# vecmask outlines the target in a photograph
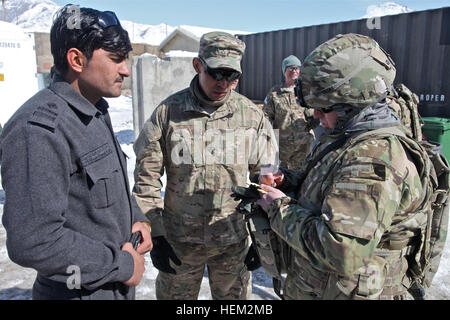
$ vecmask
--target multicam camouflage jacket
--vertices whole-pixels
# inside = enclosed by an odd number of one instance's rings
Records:
[[[302,161],[305,159],[310,150],[314,136],[313,131],[308,128],[308,123],[305,119],[305,109],[299,104],[292,88],[276,85],[270,91],[264,101],[263,111],[271,123],[274,129],[279,129],[279,157],[281,164],[290,169],[299,169]]]
[[[157,107],[141,132],[134,145],[136,154],[135,185],[133,192],[141,209],[151,221],[153,236],[164,235],[173,241],[199,243],[209,246],[220,246],[236,243],[248,236],[243,214],[235,211],[239,202],[232,198],[231,186],[245,186],[249,171],[251,177],[260,171],[261,166],[273,163],[277,151],[275,137],[271,126],[260,109],[245,97],[233,91],[226,103],[210,114],[206,111],[188,88],[169,97]],[[165,169],[167,177],[167,183],[163,202],[161,195],[162,184],[161,179]]]
[[[268,209],[272,229],[292,247],[284,293],[285,297],[293,299],[391,299],[395,297],[404,297],[409,286],[409,279],[405,275],[408,265],[405,255],[416,249],[409,245],[416,234],[417,230],[426,224],[426,214],[413,215],[424,200],[424,190],[415,164],[405,150],[397,136],[391,134],[373,135],[353,143],[349,142],[324,156],[306,175],[298,192],[298,198],[283,197],[272,202]],[[285,188],[298,187],[300,173],[286,170]],[[329,141],[322,141],[313,152],[312,158],[333,141],[332,136],[323,136]]]

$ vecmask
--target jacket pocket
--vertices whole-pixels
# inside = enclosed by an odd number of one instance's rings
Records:
[[[343,294],[349,298],[359,300],[370,300],[379,299],[379,298],[383,291],[385,284],[387,269],[386,261],[382,258],[375,255],[368,264],[359,268],[352,278],[347,278],[338,276],[336,286]]]
[[[109,144],[105,144],[94,150],[89,152],[80,159],[81,164],[86,172],[87,178],[87,182],[90,196],[93,206],[98,209],[110,207],[118,200],[118,190],[120,186],[120,170],[118,162]]]
[[[329,277],[329,273],[322,271],[311,266],[310,262],[302,256],[296,252],[292,252],[292,257],[290,267],[290,273],[296,276],[292,277],[292,281],[295,286],[302,294],[319,299],[323,297],[327,284]]]

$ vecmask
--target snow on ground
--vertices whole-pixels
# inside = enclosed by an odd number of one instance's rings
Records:
[[[198,53],[196,52],[192,52],[180,50],[171,50],[165,54],[165,57],[197,57],[198,55]]]
[[[9,260],[5,244],[6,240],[6,232],[2,224],[0,227],[0,300],[8,300],[31,299],[31,290],[36,274],[34,270],[20,267]],[[110,105],[109,111],[112,119],[114,130],[123,150],[128,156],[128,173],[130,181],[130,188],[134,185],[133,173],[135,161],[135,156],[132,148],[133,136],[132,98],[128,96],[120,96],[122,97],[111,99],[107,99]],[[436,300],[443,299],[450,299],[450,238],[449,236],[441,262],[440,268],[436,276],[432,286],[428,292],[428,298]],[[260,268],[251,273],[253,277],[252,288],[253,292],[251,298],[257,300],[267,300],[278,299],[272,288],[272,279]],[[157,269],[153,267],[149,254],[146,254],[146,270],[141,284],[137,288],[135,297],[139,300],[152,300],[156,299],[155,292],[155,281],[157,274]],[[199,300],[208,300],[212,298],[209,290],[208,277],[205,271],[199,296]],[[0,186],[0,219],[3,213],[4,193]],[[165,177],[161,180],[165,183]]]

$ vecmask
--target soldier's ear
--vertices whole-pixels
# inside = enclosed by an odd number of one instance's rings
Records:
[[[203,65],[201,61],[197,58],[193,58],[193,66],[195,70],[198,73],[196,74],[200,74],[202,71]]]
[[[76,48],[70,48],[67,53],[66,57],[68,62],[69,69],[71,69],[75,72],[77,73],[81,73],[86,66],[87,64],[87,59],[85,55],[78,49]]]

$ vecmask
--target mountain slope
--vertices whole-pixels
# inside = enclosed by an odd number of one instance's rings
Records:
[[[52,23],[54,14],[62,7],[50,0],[7,0],[5,3],[7,22],[16,24],[27,32],[42,32],[49,33]],[[153,45],[159,45],[162,40],[176,28],[165,24],[153,25],[147,25],[135,23],[130,21],[122,20],[121,22],[123,26],[128,32],[130,36],[130,40],[134,43],[145,43]]]
[[[54,13],[61,7],[50,0],[9,0],[5,2],[7,23],[8,22],[16,24],[26,31],[31,32],[49,32],[52,22]]]

